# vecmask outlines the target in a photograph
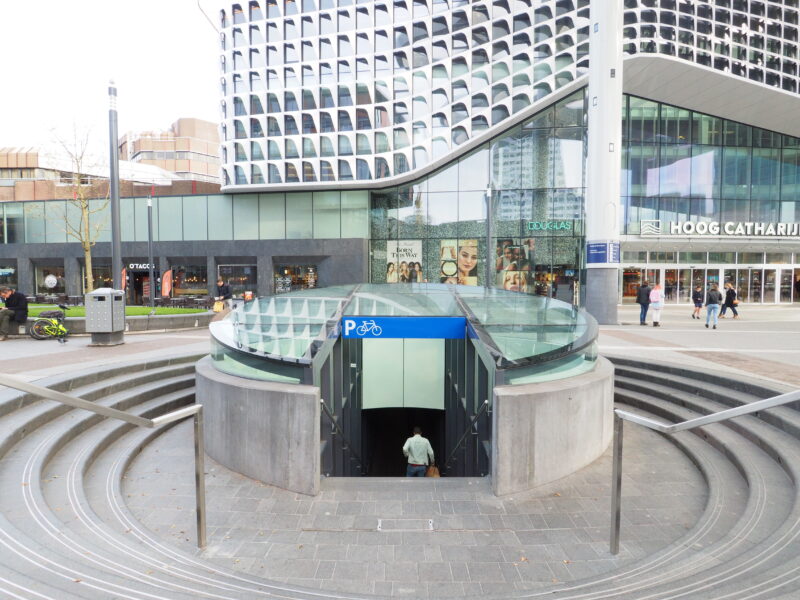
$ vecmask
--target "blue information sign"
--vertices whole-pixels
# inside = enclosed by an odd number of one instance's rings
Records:
[[[587,264],[608,263],[608,247],[609,245],[606,241],[601,243],[587,243],[586,250],[587,248]]]
[[[462,317],[377,317],[348,316],[341,319],[342,338],[395,339],[399,338],[418,339],[463,339],[466,334],[466,318]]]

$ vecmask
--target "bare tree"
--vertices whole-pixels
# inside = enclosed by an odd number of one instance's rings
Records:
[[[56,142],[70,162],[71,179],[69,183],[71,190],[71,199],[67,199],[63,208],[63,214],[52,215],[62,224],[67,236],[80,244],[84,255],[85,271],[85,292],[94,291],[94,279],[92,265],[92,250],[106,224],[103,214],[109,204],[108,186],[98,186],[89,173],[94,164],[90,148],[91,137],[89,128],[80,133],[78,127],[74,125],[69,139],[53,134]],[[94,203],[90,202],[102,194],[104,196],[103,201]]]

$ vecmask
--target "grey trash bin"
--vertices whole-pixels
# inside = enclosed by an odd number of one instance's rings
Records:
[[[92,344],[117,344],[122,343],[122,338],[125,327],[125,295],[123,290],[116,290],[109,288],[99,288],[85,295],[86,332],[92,334]]]

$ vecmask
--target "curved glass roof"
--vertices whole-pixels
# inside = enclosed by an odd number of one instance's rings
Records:
[[[592,346],[597,334],[597,323],[585,311],[559,300],[490,288],[423,283],[419,284],[364,284],[321,288],[256,299],[238,306],[225,319],[211,324],[211,331],[215,340],[225,348],[273,363],[297,366],[310,366],[316,353],[328,339],[340,337],[342,316],[366,316],[467,317],[467,336],[481,342],[498,369],[513,370],[537,365],[562,358]]]

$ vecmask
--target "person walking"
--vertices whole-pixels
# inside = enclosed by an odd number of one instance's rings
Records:
[[[722,295],[719,290],[717,284],[712,284],[711,289],[707,292],[706,299],[706,308],[707,314],[705,327],[709,328],[709,324],[713,319],[713,329],[717,328],[720,305],[722,302]]]
[[[697,285],[694,290],[691,297],[694,304],[694,310],[692,314],[692,319],[700,319],[700,313],[703,306],[704,300],[701,286]]]
[[[640,306],[640,325],[646,325],[646,318],[650,302],[650,292],[652,291],[647,281],[644,281],[639,288],[637,292],[636,301]]]
[[[731,283],[725,283],[725,292],[724,301],[719,318],[726,318],[725,315],[728,309],[732,311],[734,320],[739,317],[737,307],[738,303],[736,290],[733,287]]]
[[[429,440],[421,435],[421,428],[417,426],[413,427],[413,436],[408,438],[403,447],[403,452],[407,459],[407,477],[425,477],[428,464],[434,463],[434,453]]]
[[[660,284],[656,284],[651,291],[649,295],[649,302],[650,300],[649,308],[652,312],[653,324],[654,327],[660,327],[660,319],[664,298],[661,285]]]

